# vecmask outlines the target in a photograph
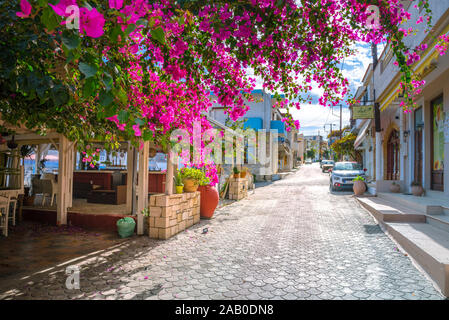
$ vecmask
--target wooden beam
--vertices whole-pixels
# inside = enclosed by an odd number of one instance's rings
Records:
[[[133,189],[135,190],[135,186],[136,182],[135,179],[137,168],[135,167],[134,154],[134,150],[135,148],[129,142],[128,146],[127,155],[127,184],[126,205],[126,209],[129,214],[132,214],[133,208],[133,203],[135,196],[135,192],[133,196]]]
[[[41,154],[40,149],[40,145],[39,143],[36,147],[35,152],[35,174],[38,174],[38,168]]]
[[[137,209],[136,216],[137,214],[137,235],[144,235],[144,217],[142,213],[144,209],[148,208],[148,179],[149,171],[148,173],[149,151],[149,142],[142,142],[143,146],[139,153],[139,165],[137,193],[138,194]]]
[[[167,154],[167,168],[166,175],[165,190],[165,194],[170,195],[174,194],[173,193],[173,188],[174,168],[174,163],[173,157],[175,156],[171,154],[171,150],[169,147]]]
[[[57,205],[57,225],[67,225],[67,212],[68,204],[67,200],[68,198],[67,193],[70,193],[68,180],[69,178],[69,170],[68,166],[69,162],[69,156],[68,152],[69,140],[65,136],[61,135],[59,139],[59,158],[58,165],[59,163],[58,182]]]
[[[67,175],[66,180],[67,186],[66,199],[67,207],[70,208],[73,206],[73,180],[74,168],[74,164],[76,161],[75,143],[73,142],[72,142],[68,144],[66,152],[67,152]]]

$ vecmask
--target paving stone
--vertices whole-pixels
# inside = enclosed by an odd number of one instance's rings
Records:
[[[328,188],[328,177],[314,165],[299,170],[283,179],[257,188],[254,194],[249,195],[249,200],[240,201],[216,211],[214,219],[203,221],[168,241],[157,241],[144,237],[138,237],[127,243],[127,249],[117,253],[107,253],[84,262],[81,268],[81,291],[71,292],[65,288],[65,275],[63,270],[45,278],[30,274],[31,287],[23,283],[13,287],[0,284],[0,298],[17,299],[174,299],[351,299],[439,299],[443,298],[433,287],[431,282],[414,267],[409,258],[395,251],[395,245],[381,230],[369,214],[358,205],[351,195],[330,195]],[[210,229],[206,237],[200,234],[205,225]],[[114,270],[105,271],[113,266]]]

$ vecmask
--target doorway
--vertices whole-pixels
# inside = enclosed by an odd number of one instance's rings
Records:
[[[415,110],[414,119],[414,133],[415,131],[414,137],[415,141],[414,152],[414,181],[423,184],[423,130],[424,126],[423,115],[423,108],[421,107]]]
[[[440,96],[431,102],[431,119],[432,123],[431,138],[431,162],[432,166],[431,171],[431,189],[438,191],[444,191],[444,120],[445,118],[443,106],[443,96]]]
[[[399,180],[399,169],[400,147],[400,143],[399,134],[398,130],[394,129],[391,133],[388,139],[387,146],[387,171],[386,180]]]

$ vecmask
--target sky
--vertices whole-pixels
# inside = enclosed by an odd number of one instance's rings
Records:
[[[312,95],[314,104],[305,104],[301,105],[301,109],[291,108],[290,111],[294,119],[300,121],[300,128],[299,132],[305,135],[322,135],[326,140],[330,130],[330,124],[333,124],[333,130],[338,130],[340,125],[340,107],[337,106],[333,108],[320,106],[317,101],[323,91],[316,86],[312,86],[311,96]],[[345,101],[354,95],[358,87],[362,85],[362,79],[369,65],[372,61],[371,50],[370,44],[362,43],[358,43],[353,46],[355,54],[342,62],[343,75],[349,80],[349,92],[342,103],[342,128],[350,124],[350,112],[348,106]],[[256,88],[262,88],[262,80],[256,76]],[[384,44],[378,45],[378,57],[383,52]],[[253,70],[248,69],[247,72],[250,76],[254,76]]]
[[[291,112],[295,120],[299,120],[301,125],[300,132],[306,135],[317,135],[318,133],[326,138],[329,133],[330,128],[330,124],[333,124],[333,130],[339,129],[340,122],[339,111],[339,106],[333,108],[329,107],[324,107],[317,104],[302,105],[300,110],[292,109]],[[343,62],[343,75],[349,79],[349,95],[346,99],[354,94],[359,86],[363,84],[361,81],[368,67],[372,60],[371,53],[371,49],[369,44],[355,44],[356,54]],[[342,127],[349,125],[350,112],[347,105],[343,103],[342,114]],[[315,101],[320,95],[320,89],[315,87],[311,90]],[[382,51],[383,46],[377,49],[379,56]]]

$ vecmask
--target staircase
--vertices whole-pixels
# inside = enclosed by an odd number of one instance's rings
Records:
[[[422,199],[404,195],[384,193],[379,193],[377,197],[356,198],[360,204],[370,212],[376,220],[384,226],[391,237],[395,239],[432,279],[446,297],[449,297],[449,210],[444,201],[440,202],[432,198]]]

